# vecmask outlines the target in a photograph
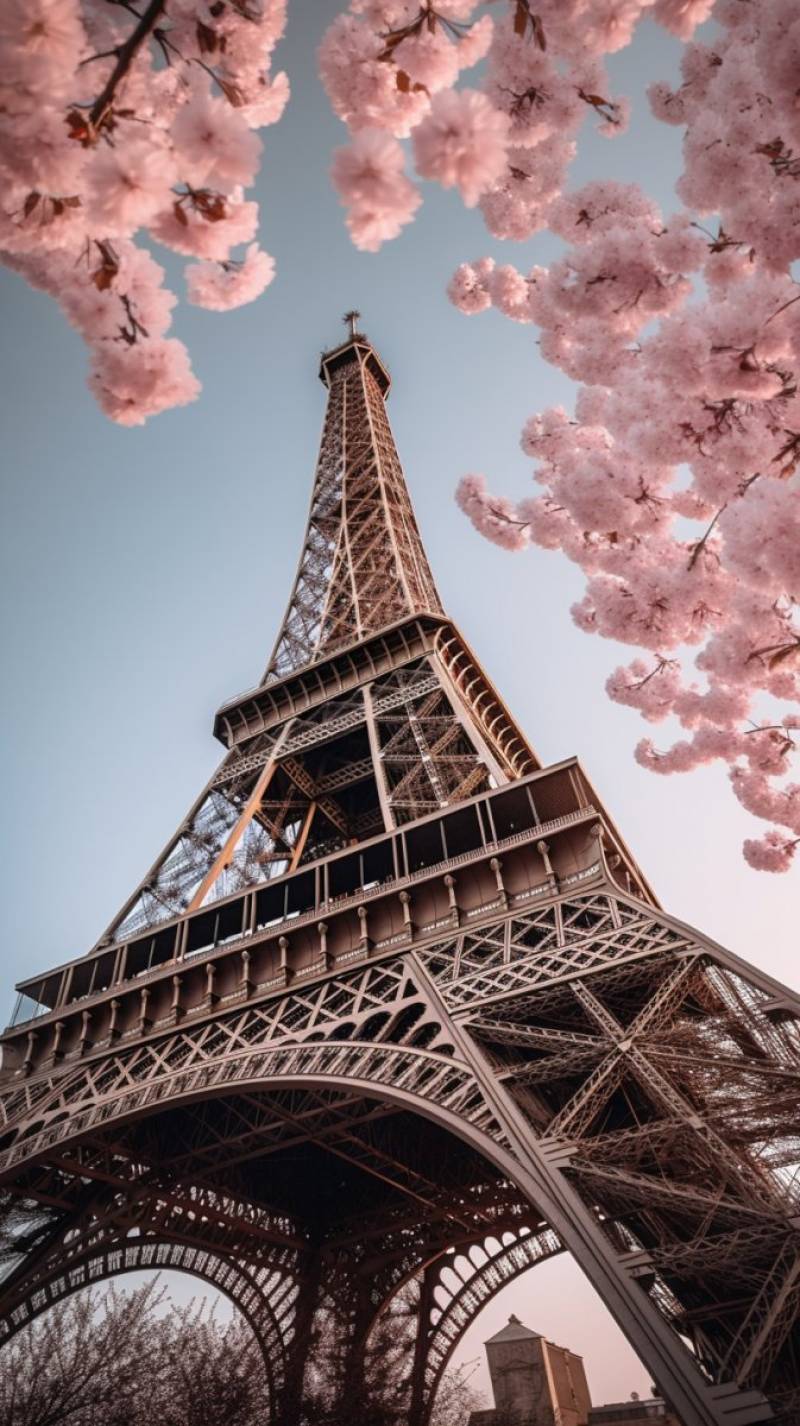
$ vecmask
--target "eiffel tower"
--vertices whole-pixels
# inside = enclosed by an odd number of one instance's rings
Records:
[[[320,1330],[334,1346],[329,1384],[346,1423],[363,1397],[376,1335],[390,1323],[402,1382],[397,1421],[426,1426],[443,1372],[476,1313],[504,1285],[553,1254],[571,1252],[685,1426],[756,1426],[800,1422],[800,998],[663,910],[575,757],[543,768],[441,603],[419,534],[385,410],[390,375],[351,314],[348,338],[320,360],[327,410],[302,553],[285,617],[262,682],[217,712],[223,761],[133,895],[91,952],[22,983],[15,1020],[2,1036],[0,1171],[8,1228],[0,1301],[0,1342],[85,1285],[141,1268],[180,1269],[216,1286],[244,1315],[263,1350],[269,1391],[264,1422],[299,1426]]]

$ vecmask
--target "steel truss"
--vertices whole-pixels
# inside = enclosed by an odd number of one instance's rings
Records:
[[[796,1426],[800,1385],[800,1002],[795,995],[661,911],[624,844],[573,762],[542,770],[437,600],[383,410],[388,378],[368,342],[357,336],[322,360],[330,397],[306,541],[289,608],[264,682],[217,715],[225,760],[94,953],[27,987],[40,1014],[6,1030],[0,1094],[0,1183],[6,1218],[0,1298],[0,1341],[73,1292],[116,1273],[156,1265],[184,1268],[224,1290],[248,1319],[268,1362],[272,1426],[299,1426],[304,1398],[323,1388],[348,1405],[378,1388],[403,1424],[427,1426],[440,1377],[475,1313],[510,1279],[559,1250],[572,1252],[686,1426]],[[314,1348],[323,1334],[329,1346],[323,1370]]]

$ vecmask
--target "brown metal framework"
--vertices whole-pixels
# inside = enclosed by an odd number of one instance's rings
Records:
[[[314,1363],[307,1359],[321,1321],[337,1343],[334,1387],[343,1403],[357,1399],[382,1322],[394,1320],[404,1388],[398,1419],[426,1426],[441,1374],[474,1314],[513,1276],[562,1249],[574,1255],[686,1426],[747,1426],[800,1420],[800,999],[663,911],[575,760],[543,769],[441,605],[432,582],[384,409],[390,379],[367,339],[356,333],[321,362],[329,399],[309,522],[293,595],[264,681],[216,715],[224,760],[162,853],[92,953],[23,983],[19,1013],[1,1038],[0,1175],[6,1208],[0,1330],[3,1341],[71,1292],[117,1273],[159,1264],[183,1269],[221,1288],[246,1316],[266,1356],[273,1426],[296,1426]]]

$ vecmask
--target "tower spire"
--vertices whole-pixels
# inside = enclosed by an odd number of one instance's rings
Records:
[[[362,314],[357,310],[353,309],[344,314],[343,320],[345,324],[349,324],[350,330],[350,335],[351,339],[355,339],[356,335],[356,324]]]
[[[351,309],[343,319],[351,328],[346,342],[322,354],[320,376],[329,393],[305,537],[293,590],[264,679],[270,683],[340,648],[416,613],[444,614],[422,543],[385,408],[391,377],[369,340],[355,329],[360,313]]]

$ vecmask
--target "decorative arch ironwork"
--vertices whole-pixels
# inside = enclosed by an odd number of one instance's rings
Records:
[[[564,1246],[556,1233],[550,1228],[541,1228],[537,1231],[504,1232],[501,1241],[490,1238],[438,1260],[436,1279],[426,1289],[429,1327],[425,1353],[423,1423],[427,1422],[443,1375],[460,1341],[479,1313],[495,1295],[519,1276],[545,1260],[564,1251]],[[457,1281],[450,1286],[443,1274],[448,1270]]]

